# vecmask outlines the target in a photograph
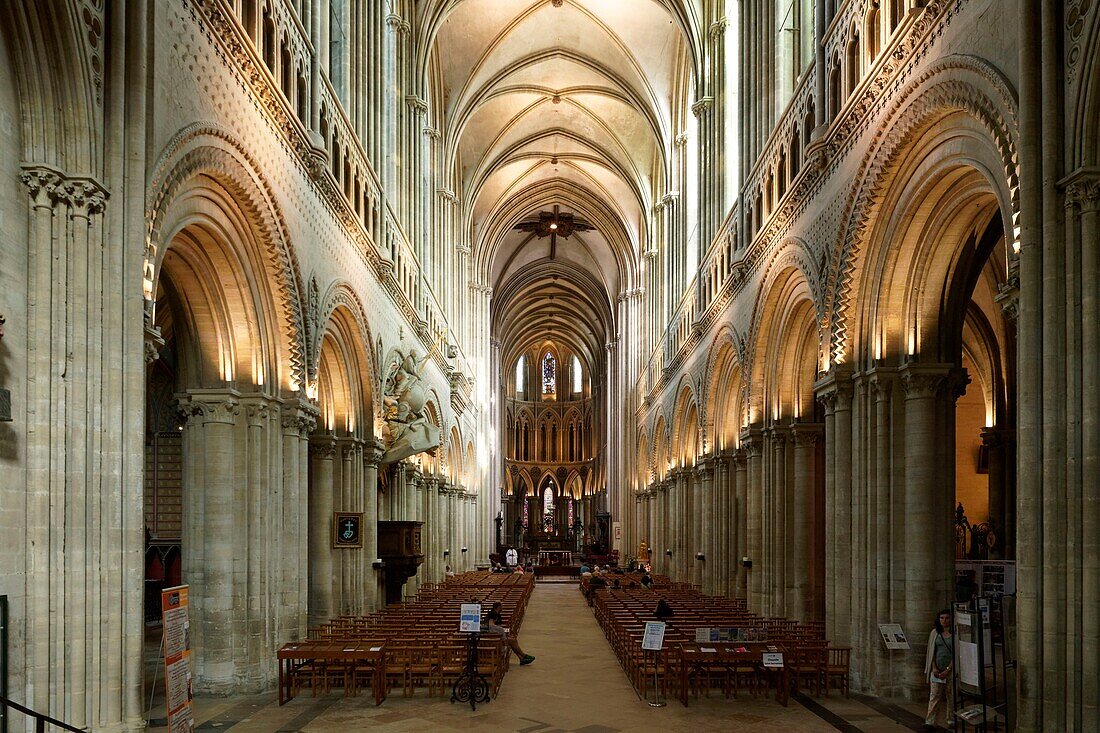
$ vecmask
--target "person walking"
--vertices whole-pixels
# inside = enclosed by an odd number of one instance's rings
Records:
[[[925,674],[928,678],[930,686],[929,701],[923,727],[926,731],[935,730],[940,705],[947,700],[947,724],[951,724],[953,713],[953,681],[954,659],[953,614],[948,608],[938,612],[934,627],[929,635],[926,652]]]

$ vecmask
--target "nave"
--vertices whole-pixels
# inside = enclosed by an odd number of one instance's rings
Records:
[[[196,697],[196,730],[241,733],[291,732],[334,733],[365,728],[382,733],[418,731],[523,731],[527,733],[645,733],[656,730],[672,733],[706,731],[781,731],[795,733],[842,730],[854,733],[896,733],[920,729],[919,705],[898,707],[855,697],[849,700],[834,694],[830,699],[797,697],[785,708],[766,696],[756,699],[744,693],[736,700],[714,697],[693,699],[686,708],[674,699],[662,708],[652,708],[635,693],[574,582],[539,582],[531,596],[519,638],[525,649],[538,657],[529,667],[512,664],[496,698],[471,712],[466,706],[448,703],[446,698],[430,697],[422,690],[407,698],[395,690],[377,707],[369,694],[346,698],[339,689],[317,699],[306,693],[280,707],[273,693],[228,697]],[[154,693],[153,710],[162,709],[163,692]],[[151,659],[156,653],[156,643],[147,648]],[[149,733],[166,730],[152,725]]]

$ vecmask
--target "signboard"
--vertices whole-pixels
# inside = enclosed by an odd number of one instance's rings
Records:
[[[166,692],[166,702],[169,733],[190,733],[194,728],[190,638],[188,585],[163,589],[162,598],[163,638]]]
[[[978,647],[976,643],[961,641],[956,640],[958,647],[959,669],[959,679],[961,683],[975,687],[979,687],[979,678]]]
[[[362,548],[362,527],[364,514],[360,512],[334,512],[333,523],[333,548]]]
[[[461,604],[460,617],[460,627],[459,631],[465,633],[479,633],[481,630],[481,604]]]
[[[762,663],[765,668],[780,669],[784,667],[783,652],[765,652],[762,656]]]
[[[909,650],[911,647],[900,625],[898,624],[879,624],[880,633],[887,649],[892,650]]]
[[[660,651],[663,647],[663,641],[666,625],[664,622],[650,621],[646,623],[642,643],[642,650]]]
[[[711,628],[707,627],[697,627],[695,630],[695,642],[709,642],[712,640],[711,635]]]

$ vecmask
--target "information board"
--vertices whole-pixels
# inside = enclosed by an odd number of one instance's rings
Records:
[[[169,733],[190,733],[194,728],[190,637],[188,585],[164,589],[162,595],[163,640],[165,670],[166,702]]]
[[[663,641],[666,625],[664,622],[650,621],[646,623],[642,643],[642,650],[660,651],[663,647]]]
[[[911,648],[903,631],[902,627],[898,624],[879,624],[880,633],[884,641],[886,648],[892,650],[907,650]]]
[[[461,604],[460,617],[460,632],[471,633],[479,633],[481,630],[481,604]]]

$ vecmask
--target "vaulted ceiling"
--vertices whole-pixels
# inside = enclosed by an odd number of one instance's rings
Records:
[[[590,358],[588,368],[598,367],[604,343],[614,334],[614,303],[620,292],[640,285],[641,254],[650,239],[648,212],[666,191],[671,153],[695,74],[696,10],[692,2],[665,0],[439,0],[419,4],[426,53],[422,65],[444,145],[444,175],[459,196],[462,228],[471,249],[474,279],[493,287],[493,328],[506,360],[549,334]],[[593,228],[557,238],[551,259],[551,239],[515,226],[555,209],[585,220]]]

